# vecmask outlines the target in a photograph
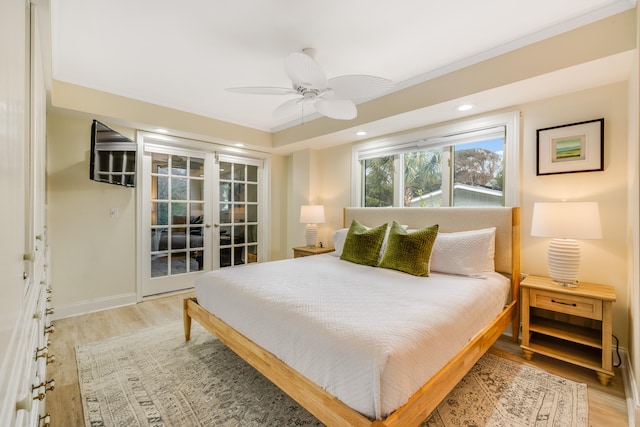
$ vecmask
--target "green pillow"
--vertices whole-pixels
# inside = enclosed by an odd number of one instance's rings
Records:
[[[439,225],[435,225],[418,230],[414,232],[408,233],[401,225],[394,221],[389,234],[386,248],[381,261],[379,267],[397,270],[418,276],[428,276],[430,272],[430,258],[434,243],[438,233]]]
[[[356,220],[353,220],[346,236],[342,253],[340,259],[360,264],[371,266],[377,266],[379,255],[386,232],[387,227],[386,223],[378,227],[369,229]]]

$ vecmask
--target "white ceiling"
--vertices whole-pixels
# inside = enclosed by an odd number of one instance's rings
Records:
[[[422,0],[267,0],[52,0],[52,77],[57,80],[266,131],[280,130],[299,122],[273,120],[271,112],[290,96],[248,95],[227,92],[224,88],[242,86],[290,86],[282,64],[288,54],[310,46],[317,50],[316,58],[329,78],[345,74],[370,74],[393,80],[399,90],[463,65],[467,65],[611,15],[635,6],[635,0],[534,0],[525,1],[485,0],[426,1]],[[515,93],[520,98],[535,97],[525,81],[516,90],[504,90],[498,100],[493,93],[491,108],[516,104]],[[621,70],[600,64],[599,80],[617,79],[606,70],[620,74]],[[400,124],[380,123],[388,132]],[[593,81],[595,74],[580,72],[581,76]]]

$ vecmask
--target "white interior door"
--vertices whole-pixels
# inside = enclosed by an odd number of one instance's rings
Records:
[[[146,296],[194,287],[196,277],[212,268],[212,251],[214,250],[211,230],[214,195],[212,182],[213,174],[213,155],[209,153],[168,147],[159,147],[146,145],[143,157],[143,226],[147,238],[142,239],[147,248],[142,265],[142,295]]]

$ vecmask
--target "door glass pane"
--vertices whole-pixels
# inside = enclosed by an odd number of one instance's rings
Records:
[[[190,171],[189,175],[192,177],[204,178],[204,159],[192,158],[190,158]]]
[[[171,253],[171,275],[187,273],[188,269],[187,264],[187,252],[181,252],[177,253]]]
[[[220,190],[220,201],[224,202],[229,201],[231,201],[231,183],[227,182],[222,182],[219,184]]]
[[[202,224],[203,222],[204,208],[204,203],[192,203],[188,206],[190,206],[190,212],[191,222],[192,224],[197,223]]]
[[[257,225],[248,225],[247,228],[247,242],[250,243],[254,243],[258,241],[257,230]]]
[[[234,164],[233,167],[233,171],[234,181],[245,181],[245,165],[239,164]]]
[[[164,202],[152,202],[151,213],[151,225],[168,225],[168,203]]]
[[[220,223],[224,224],[232,222],[231,221],[231,205],[229,204],[221,204],[220,207],[219,211]]]
[[[245,200],[245,184],[239,183],[234,183],[234,194],[233,201],[240,202],[244,202]]]
[[[180,177],[171,177],[171,198],[174,200],[188,200],[187,193],[187,179]]]
[[[233,264],[236,265],[246,264],[244,255],[245,251],[245,247],[243,246],[239,246],[241,247],[234,247],[234,252],[233,250],[234,255],[234,259]]]
[[[171,156],[171,175],[186,176],[187,174],[187,157],[179,156]]]
[[[227,246],[231,244],[231,227],[229,226],[221,226],[220,229],[220,245],[223,246]]]
[[[152,192],[151,197],[154,199],[160,199],[164,200],[168,199],[168,176],[152,176]]]
[[[442,207],[442,148],[436,148],[416,151],[404,154],[404,207]]]
[[[166,276],[168,275],[168,256],[165,254],[158,255],[151,255],[151,278]]]
[[[190,186],[189,191],[189,199],[192,200],[199,201],[204,200],[204,180],[196,179],[189,179]]]
[[[195,249],[204,247],[203,245],[204,227],[191,227],[190,229],[189,238],[190,248]]]
[[[188,206],[187,202],[183,203],[177,202],[179,203],[171,203],[171,210],[172,220],[171,224],[173,225],[182,224],[186,224],[187,206]]]
[[[250,222],[257,222],[258,220],[258,206],[256,205],[247,205],[247,221]]]
[[[254,184],[247,184],[246,189],[247,187],[247,202],[254,202],[254,203],[258,201],[258,186]]]
[[[248,254],[247,255],[247,262],[250,263],[257,262],[257,254],[258,246],[256,245],[252,245],[247,247]]]
[[[152,173],[155,174],[164,174],[164,175],[168,174],[168,168],[169,156],[165,154],[153,153],[152,156]]]
[[[221,248],[220,251],[220,268],[232,266],[231,265],[231,248]]]
[[[203,264],[203,252],[201,251],[191,251],[190,253],[191,259],[190,264],[191,268],[190,271],[201,271],[204,269]]]
[[[248,165],[247,168],[247,181],[250,182],[258,182],[258,166]]]
[[[231,176],[231,172],[232,166],[231,168],[231,163],[225,162],[220,162],[219,176],[220,180],[231,180],[232,174]]]
[[[236,244],[242,244],[246,243],[245,238],[245,226],[241,225],[243,226],[234,226],[233,229],[233,243]]]
[[[245,222],[246,209],[244,204],[235,204],[234,207],[233,218],[234,223]]]

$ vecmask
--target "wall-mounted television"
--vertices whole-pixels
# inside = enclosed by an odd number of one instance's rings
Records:
[[[136,159],[137,143],[94,119],[91,128],[90,178],[95,181],[129,187],[135,187],[136,167]]]

